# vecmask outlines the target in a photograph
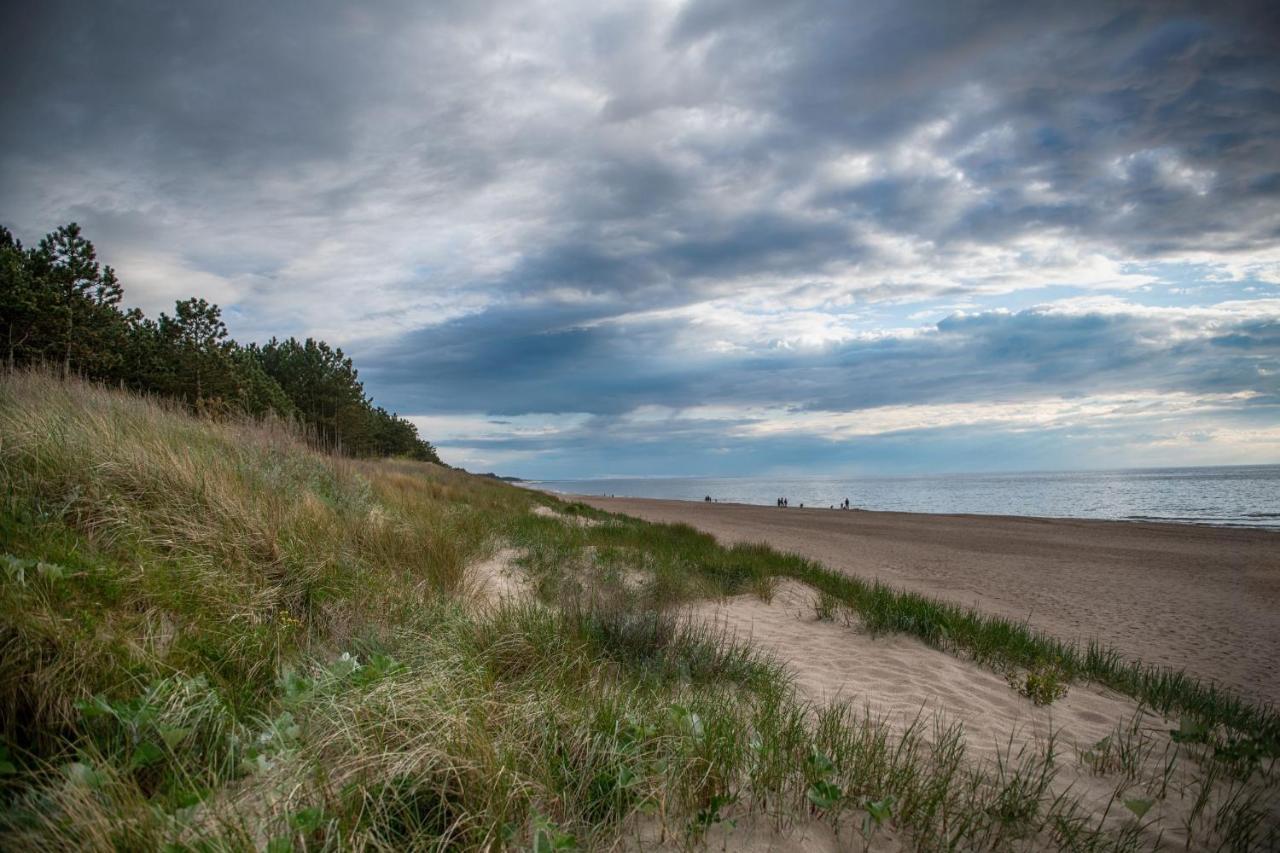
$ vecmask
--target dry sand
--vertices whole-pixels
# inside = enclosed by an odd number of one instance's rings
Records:
[[[1063,639],[1101,639],[1126,655],[1181,668],[1257,699],[1280,704],[1280,534],[1269,531],[1214,528],[1208,526],[986,516],[939,515],[767,507],[666,500],[582,497],[589,505],[654,521],[689,523],[727,543],[761,542],[820,561],[828,567],[1016,619]]]
[[[786,666],[800,695],[819,706],[847,702],[899,732],[921,724],[928,740],[935,725],[961,724],[969,763],[990,766],[1026,751],[1039,755],[1052,740],[1056,756],[1052,792],[1071,795],[1096,819],[1115,830],[1136,820],[1119,803],[1130,797],[1152,799],[1151,811],[1142,818],[1144,843],[1196,847],[1204,843],[1214,812],[1231,791],[1213,783],[1208,813],[1194,820],[1190,818],[1205,776],[1200,761],[1173,744],[1167,734],[1172,723],[1139,708],[1132,699],[1093,685],[1076,684],[1052,706],[1036,706],[995,672],[904,635],[872,636],[847,611],[825,621],[817,618],[814,590],[796,581],[779,581],[768,602],[750,594],[692,604],[685,614],[763,650]],[[996,554],[1002,566],[1019,550],[1002,539],[1025,522],[1033,531],[1048,523],[1053,539],[1073,535],[1088,545],[1080,550],[1098,562],[1100,552],[1123,564],[1125,551],[1140,551],[1131,534],[1159,541],[1163,533],[1182,534],[1184,529],[1099,525],[1085,536],[1076,524],[1013,519],[898,516],[910,525],[967,524],[986,550],[960,552],[968,583],[980,582],[975,554]],[[813,819],[780,829],[762,815],[734,812],[734,825],[716,826],[708,840],[708,849],[735,849],[754,852],[861,848],[852,824],[838,829]],[[629,513],[667,521],[664,511],[730,539],[779,543],[772,530],[765,537],[749,525],[758,508],[648,501],[625,501]],[[507,549],[472,567],[469,573],[480,599],[493,604],[507,597],[527,598],[532,591],[515,562],[517,552]],[[847,550],[861,539],[847,528],[872,520],[887,521],[882,514],[841,513],[829,520],[820,513],[776,510],[777,523],[799,521],[801,529],[816,528],[828,536],[844,534]],[[1080,757],[1106,739],[1142,753],[1124,770],[1109,757],[1098,764]],[[903,840],[889,830],[878,834],[868,850],[903,850]],[[638,849],[666,849],[668,845],[642,828],[635,839]],[[749,535],[726,536],[714,523],[729,518],[746,527]],[[591,500],[593,504],[617,511],[624,500]],[[1280,819],[1275,802],[1264,819],[1269,825]],[[1189,528],[1190,541],[1215,532]],[[817,557],[788,539],[786,547]],[[1067,596],[1062,587],[1048,590],[1052,595]],[[1077,610],[1087,613],[1087,601],[1077,603]],[[935,533],[934,550],[945,549]],[[1188,823],[1197,827],[1189,840]],[[915,545],[932,540],[921,535]],[[542,507],[538,514],[556,514]]]
[[[520,552],[511,548],[502,548],[490,556],[467,567],[464,576],[462,596],[464,601],[478,608],[484,608],[498,606],[506,602],[516,603],[531,600],[532,593],[527,576],[515,564]]]
[[[1168,737],[1170,722],[1141,709],[1132,699],[1092,685],[1073,684],[1066,695],[1048,706],[1036,706],[992,671],[903,635],[872,637],[851,614],[825,621],[816,618],[814,590],[794,581],[779,582],[769,603],[749,594],[695,605],[688,614],[768,653],[787,667],[801,696],[819,706],[841,702],[862,710],[900,734],[917,725],[930,740],[939,726],[962,725],[969,764],[993,768],[1000,757],[1015,764],[1019,755],[1041,755],[1052,741],[1056,771],[1050,790],[1076,798],[1087,811],[1113,830],[1135,821],[1117,802],[1129,797],[1152,798],[1152,807],[1143,818],[1145,843],[1155,845],[1160,838],[1175,849],[1187,845],[1186,821],[1194,805],[1203,768],[1184,754],[1168,775],[1168,796],[1151,797],[1168,757],[1179,753]],[[1132,777],[1111,766],[1101,773],[1079,757],[1107,738],[1145,746]],[[819,838],[804,837],[799,847],[793,834],[777,834],[760,825],[750,836],[737,835],[739,850],[828,849]],[[874,849],[895,849],[893,837],[885,837]],[[1220,802],[1225,794],[1215,790],[1213,802]],[[1196,832],[1206,831],[1202,820]]]
[[[821,621],[815,616],[813,591],[803,584],[788,580],[778,584],[772,601],[767,603],[750,594],[698,606],[693,615],[723,628],[731,635],[767,651],[788,667],[802,696],[821,705],[839,701],[867,708],[901,731],[919,716],[928,722],[938,711],[964,726],[970,755],[990,759],[1008,749],[1011,736],[1018,742],[1033,742],[1057,733],[1064,742],[1089,746],[1111,733],[1118,723],[1131,719],[1138,709],[1130,699],[1101,689],[1073,686],[1064,698],[1047,707],[1038,707],[1011,688],[1004,678],[972,662],[938,650],[906,635],[871,636],[857,625],[842,624],[842,620]]]

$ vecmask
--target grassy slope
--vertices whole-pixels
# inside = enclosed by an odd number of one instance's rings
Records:
[[[921,848],[996,849],[1020,844],[1097,849],[1134,847],[1143,837],[1138,824],[1105,833],[1069,799],[1048,793],[1053,761],[1043,754],[1017,756],[1000,768],[970,768],[958,732],[919,728],[901,739],[847,708],[810,709],[793,696],[781,671],[745,648],[675,621],[669,605],[699,595],[766,588],[773,574],[800,576],[857,610],[879,629],[909,631],[988,661],[1032,665],[1046,654],[1070,676],[1099,678],[1154,701],[1145,673],[994,622],[849,581],[765,548],[724,549],[691,530],[624,520],[581,528],[527,512],[551,498],[433,466],[404,462],[354,463],[311,453],[279,426],[203,423],[141,398],[21,374],[0,384],[0,709],[6,756],[0,756],[0,847],[37,849],[311,849],[529,846],[537,837],[603,848],[642,832],[689,845],[730,814],[754,813],[779,826],[824,819],[852,834],[891,799],[889,824]],[[503,543],[518,544],[545,603],[478,611],[462,604],[463,567]],[[1198,710],[1213,724],[1230,723],[1258,743],[1275,732],[1271,713],[1164,675],[1169,709]],[[1247,800],[1224,812],[1217,836],[1246,845],[1257,836],[1256,804]],[[643,574],[639,591],[619,581],[629,571]]]

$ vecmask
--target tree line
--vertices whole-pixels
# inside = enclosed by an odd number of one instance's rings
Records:
[[[7,369],[42,363],[67,376],[76,375],[178,400],[197,413],[215,415],[279,416],[300,422],[311,439],[327,449],[355,456],[403,456],[438,462],[435,449],[418,435],[416,426],[370,401],[350,358],[323,341],[288,339],[243,345],[230,338],[218,306],[198,297],[177,301],[172,316],[162,313],[156,321],[136,309],[121,310],[123,289],[112,267],[99,264],[95,248],[74,222],[51,231],[34,247],[25,249],[9,230],[0,225],[0,333]]]

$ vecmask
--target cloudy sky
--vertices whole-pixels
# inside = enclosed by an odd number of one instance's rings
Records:
[[[780,474],[1074,468],[1280,461],[1280,8],[1273,3],[779,2],[768,0],[660,2],[48,2],[7,17],[0,39],[0,220],[29,242],[63,221],[79,220],[124,281],[127,301],[153,313],[192,293],[220,303],[238,340],[313,334],[345,347],[377,401],[415,420],[451,463],[536,477],[671,474]]]

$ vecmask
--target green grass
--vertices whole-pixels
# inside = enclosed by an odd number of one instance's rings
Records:
[[[1094,642],[1083,646],[1062,641],[1018,622],[833,571],[803,557],[777,552],[765,544],[722,546],[709,535],[683,524],[658,524],[596,511],[579,504],[574,511],[599,523],[569,528],[554,519],[536,516],[515,517],[509,525],[509,537],[529,552],[525,564],[539,577],[572,565],[590,551],[596,564],[641,565],[655,577],[650,592],[655,607],[712,594],[729,595],[756,591],[772,579],[789,577],[817,589],[824,613],[839,604],[851,611],[871,633],[901,633],[914,636],[935,647],[962,654],[1001,672],[1051,673],[1058,679],[1095,682],[1124,694],[1165,715],[1183,715],[1252,739],[1269,757],[1280,756],[1280,716],[1272,706],[1252,702],[1174,669],[1128,660],[1117,651]]]
[[[0,379],[0,848],[42,850],[271,850],[527,849],[537,842],[606,850],[644,838],[667,847],[733,846],[733,823],[749,819],[781,830],[828,822],[848,847],[890,832],[916,849],[1144,849],[1152,839],[1139,818],[1103,823],[1054,781],[1062,762],[1054,748],[1011,750],[994,766],[972,759],[959,729],[925,718],[903,733],[848,705],[812,707],[794,692],[785,670],[747,645],[680,618],[675,603],[744,590],[767,596],[776,577],[804,578],[882,630],[907,631],[990,662],[1040,660],[1048,638],[851,580],[761,547],[723,548],[690,528],[647,525],[433,465],[393,461],[352,463],[310,451],[284,424],[199,421],[159,403],[34,373]],[[1226,804],[1210,789],[1195,838],[1242,849],[1275,838],[1252,764],[1214,756],[1216,734],[1192,721],[1184,745],[1244,793]],[[465,597],[465,566],[512,543],[519,546],[541,601],[476,608]],[[595,523],[572,524],[530,513],[540,503]],[[1244,723],[1271,720],[1260,711],[1235,700]],[[1170,679],[1162,689],[1185,702],[1186,683]]]

